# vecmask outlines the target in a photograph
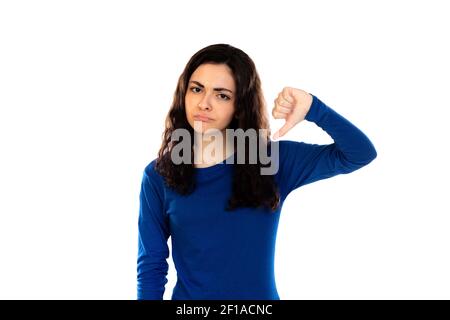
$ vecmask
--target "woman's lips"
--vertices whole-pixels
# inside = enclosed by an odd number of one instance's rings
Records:
[[[206,122],[210,122],[213,120],[207,117],[197,115],[193,117],[195,118],[193,119],[200,121]]]

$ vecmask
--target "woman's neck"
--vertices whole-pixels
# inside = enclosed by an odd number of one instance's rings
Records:
[[[221,141],[217,139],[206,139],[202,140],[201,145],[194,148],[194,167],[199,168],[203,168],[212,166],[223,161],[229,157],[234,153],[234,149],[232,144],[228,143],[225,135],[223,135],[223,140]]]

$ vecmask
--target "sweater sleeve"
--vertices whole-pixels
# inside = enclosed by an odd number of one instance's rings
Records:
[[[306,120],[313,122],[325,131],[333,138],[334,142],[330,144],[320,145],[288,140],[280,141],[280,188],[281,193],[284,198],[292,191],[304,185],[320,180],[325,179],[341,174],[347,174],[356,170],[370,163],[377,155],[374,145],[364,133],[353,124],[324,103],[313,94],[313,99],[311,107],[305,117]]]
[[[140,204],[138,224],[138,247],[137,270],[137,300],[162,300],[167,281],[169,249],[167,243],[168,238],[170,234],[167,216],[164,211],[164,193],[160,179],[150,164],[144,172],[141,185],[140,196]]]

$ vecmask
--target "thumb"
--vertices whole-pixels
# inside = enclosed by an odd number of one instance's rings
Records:
[[[274,134],[273,139],[278,139],[278,138],[283,136],[284,135],[295,125],[288,121],[286,121],[286,123]]]

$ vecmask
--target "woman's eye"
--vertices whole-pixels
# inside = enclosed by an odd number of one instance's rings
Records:
[[[230,100],[230,97],[226,96],[228,95],[223,94],[219,94],[219,96],[220,96],[222,100]],[[199,89],[200,90],[200,88],[196,87],[192,87],[190,88],[192,92],[196,93],[200,92],[199,91],[195,91],[195,89]]]

